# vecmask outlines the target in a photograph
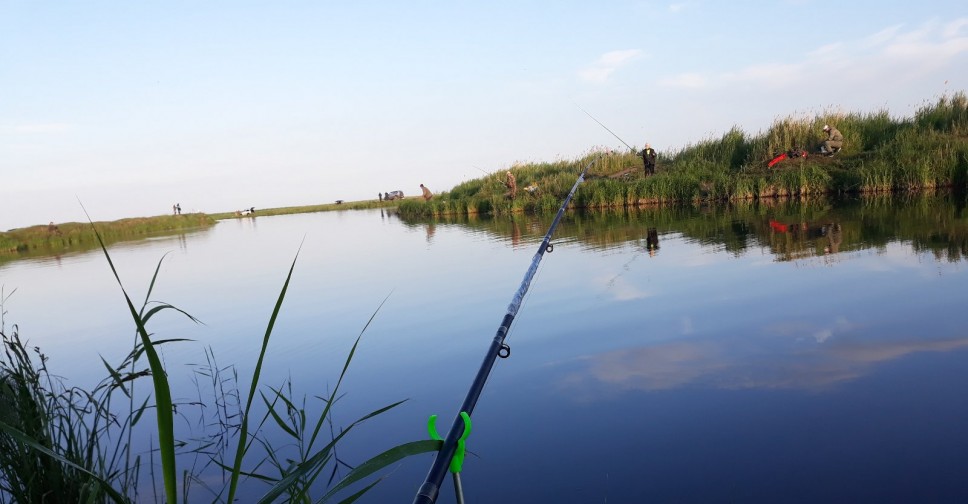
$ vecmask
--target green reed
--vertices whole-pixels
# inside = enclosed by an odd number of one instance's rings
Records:
[[[0,232],[0,259],[41,253],[44,254],[57,253],[69,250],[86,250],[98,247],[98,239],[89,224],[72,222],[66,223],[40,225]],[[123,219],[115,221],[96,223],[101,233],[101,238],[107,243],[142,238],[156,234],[184,231],[212,226],[216,221],[205,213],[187,214]]]
[[[656,176],[644,177],[641,159],[634,153],[594,149],[572,161],[560,160],[550,163],[515,164],[508,169],[517,177],[519,190],[514,202],[506,198],[502,172],[459,185],[449,192],[440,193],[440,202],[405,201],[399,205],[400,214],[413,217],[479,213],[496,214],[553,210],[571,187],[579,167],[596,157],[597,161],[572,203],[579,208],[622,207],[679,202],[728,201],[780,197],[804,197],[816,194],[932,190],[938,187],[968,186],[968,99],[960,92],[922,107],[913,118],[893,118],[884,110],[865,113],[846,113],[834,110],[777,119],[766,131],[751,136],[735,126],[719,138],[711,138],[670,153],[659,152]],[[823,124],[835,125],[845,135],[845,148],[833,158],[815,155],[824,137]],[[778,154],[798,148],[814,155],[787,159],[771,169],[765,165]],[[535,182],[541,191],[533,195],[522,194],[521,188]]]

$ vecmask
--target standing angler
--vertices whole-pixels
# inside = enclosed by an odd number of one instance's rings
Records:
[[[516,180],[514,176],[511,171],[506,171],[506,177],[505,184],[509,191],[504,195],[513,200],[516,196]]]
[[[646,177],[655,174],[656,157],[657,157],[655,150],[651,148],[650,144],[646,143],[644,149],[638,154],[643,158],[644,164],[644,172]]]
[[[431,200],[433,197],[433,193],[425,186],[424,186],[421,182],[420,187],[422,190],[422,195],[426,202],[427,201]]]

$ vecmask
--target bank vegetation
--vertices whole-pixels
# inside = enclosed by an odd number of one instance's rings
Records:
[[[866,113],[825,112],[808,117],[788,117],[776,120],[766,131],[751,135],[735,127],[718,138],[711,138],[672,152],[659,152],[656,175],[645,177],[641,159],[635,153],[594,150],[577,159],[512,165],[508,170],[515,174],[518,190],[515,198],[509,198],[503,170],[492,175],[465,182],[429,201],[406,200],[398,207],[402,215],[414,217],[459,214],[498,214],[551,211],[557,208],[585,163],[597,160],[572,204],[579,208],[624,207],[671,203],[729,201],[839,193],[917,192],[945,187],[968,187],[968,97],[962,92],[944,96],[918,109],[912,118],[894,118],[885,110]],[[844,134],[844,148],[832,158],[818,154],[825,123],[835,126]],[[788,158],[768,168],[768,163],[779,154],[799,150],[809,151],[808,157]],[[537,188],[532,193],[523,189],[529,186]]]

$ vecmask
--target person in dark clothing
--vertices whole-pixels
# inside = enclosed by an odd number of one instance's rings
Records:
[[[657,156],[655,150],[651,148],[650,144],[646,143],[644,149],[639,154],[643,159],[645,176],[654,175],[655,173],[656,160]]]
[[[380,202],[384,201],[383,200],[383,195],[382,193],[378,193],[378,197]]]

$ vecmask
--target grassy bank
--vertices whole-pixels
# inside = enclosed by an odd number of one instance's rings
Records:
[[[98,248],[98,241],[90,223],[75,223],[71,222],[15,229],[5,232],[0,232],[0,262],[6,259],[39,255],[51,255],[71,251]],[[203,228],[213,225],[216,221],[211,216],[200,213],[124,219],[116,221],[94,223],[106,243],[143,238],[152,235]]]
[[[310,205],[262,209],[256,208],[254,213],[247,215],[241,215],[235,212],[228,212],[209,214],[210,217],[216,220],[251,217],[283,215],[305,213],[341,210],[356,210],[391,207],[396,206],[399,202],[383,202],[376,199],[359,201]],[[419,199],[415,197],[413,199]]]
[[[385,202],[374,200],[261,209],[257,209],[254,213],[243,215],[234,211],[209,214],[199,213],[123,219],[115,221],[104,221],[95,223],[105,242],[109,244],[121,241],[142,239],[147,237],[207,228],[214,225],[218,220],[251,218],[269,216],[342,210],[356,210],[395,207],[400,201]],[[11,260],[56,255],[69,252],[95,249],[99,246],[96,237],[89,223],[60,223],[51,225],[39,225],[0,232],[0,264]]]
[[[810,117],[777,119],[765,132],[751,135],[735,127],[721,137],[708,139],[674,152],[660,152],[657,175],[644,178],[641,159],[633,153],[591,152],[576,160],[515,165],[508,169],[515,175],[519,191],[513,202],[507,198],[502,173],[465,182],[427,202],[409,199],[400,204],[400,213],[411,217],[456,214],[497,214],[554,210],[569,189],[581,166],[595,158],[599,159],[572,203],[579,208],[638,206],[661,203],[711,201],[729,201],[836,193],[862,193],[920,191],[943,187],[965,187],[968,183],[968,96],[958,92],[922,107],[911,118],[893,118],[885,111],[866,113],[823,113]],[[814,154],[822,140],[823,124],[835,125],[845,136],[845,148],[833,158]],[[800,148],[812,152],[808,157],[783,160],[770,169],[767,165],[777,154]],[[539,188],[533,195],[520,189],[533,183]]]

